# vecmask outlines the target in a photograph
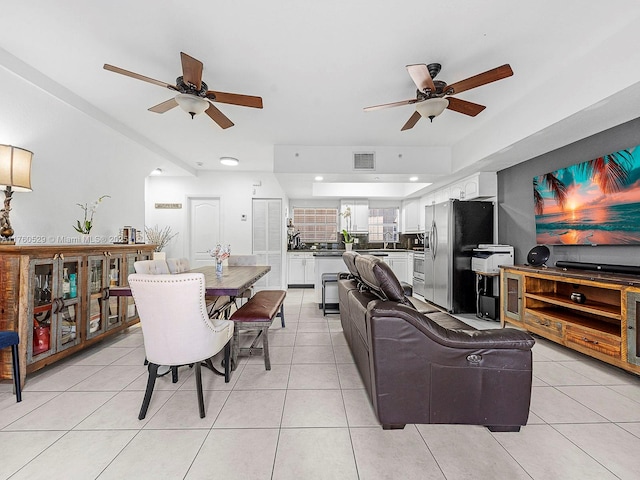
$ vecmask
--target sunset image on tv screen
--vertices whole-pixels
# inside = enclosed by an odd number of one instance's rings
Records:
[[[566,244],[605,245],[640,244],[640,148],[637,146],[534,177],[533,188],[535,206],[536,240],[538,244]]]

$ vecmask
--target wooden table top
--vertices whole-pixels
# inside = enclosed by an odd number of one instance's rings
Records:
[[[214,265],[201,267],[190,270],[185,273],[203,273],[205,277],[206,294],[209,296],[237,296],[246,290],[254,284],[263,276],[271,270],[270,266],[224,266],[222,276],[218,277],[216,273],[216,267]]]
[[[205,277],[206,296],[229,296],[234,297],[239,295],[253,285],[254,283],[271,270],[270,266],[224,266],[222,276],[218,277],[216,273],[216,267],[214,265],[196,268],[184,273],[203,273]],[[128,286],[120,287],[110,287],[110,296],[131,296],[131,291]]]

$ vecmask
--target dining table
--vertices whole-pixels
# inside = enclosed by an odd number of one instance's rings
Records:
[[[241,294],[253,285],[262,277],[268,273],[272,268],[268,265],[242,266],[224,266],[223,271],[221,275],[217,274],[215,265],[208,265],[189,270],[182,273],[203,273],[205,278],[205,295],[209,297],[220,296],[227,296],[234,298]],[[127,286],[113,286],[109,288],[109,296],[131,296],[131,289]]]

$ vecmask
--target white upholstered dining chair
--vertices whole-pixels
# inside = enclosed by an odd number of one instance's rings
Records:
[[[230,341],[233,335],[233,322],[221,319],[209,319],[205,302],[205,282],[203,273],[157,275],[133,274],[128,277],[130,288],[138,310],[142,329],[146,356],[148,362],[148,382],[138,419],[144,419],[152,396],[159,365],[173,366],[194,365],[200,418],[204,418],[205,414],[201,374],[201,362],[216,373],[225,376],[225,382],[229,382],[229,369]],[[213,366],[212,357],[224,349],[225,373],[218,372]]]
[[[190,270],[190,261],[186,258],[169,258],[166,260],[169,270],[169,272],[173,274],[182,273],[186,272],[186,271]]]
[[[136,273],[141,274],[170,274],[169,268],[165,260],[157,259],[153,260],[143,260],[134,262],[134,269]]]
[[[253,266],[257,265],[257,255],[230,255],[227,260],[228,266]],[[253,294],[253,287],[249,288],[236,297],[236,306],[238,306],[237,301],[239,298],[241,304],[243,299],[248,300]]]

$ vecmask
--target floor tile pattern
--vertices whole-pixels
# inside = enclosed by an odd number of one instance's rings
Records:
[[[9,382],[0,384],[0,479],[189,479],[274,479],[278,480],[341,479],[640,479],[640,378],[539,338],[534,348],[534,376],[529,424],[518,433],[491,433],[485,427],[458,425],[407,425],[404,430],[382,431],[371,407],[340,327],[339,314],[324,315],[315,303],[313,289],[289,289],[285,303],[286,329],[275,321],[269,333],[272,371],[265,371],[262,356],[242,357],[230,383],[203,368],[206,418],[199,419],[193,372],[186,366],[179,369],[179,381],[174,385],[168,375],[159,379],[145,420],[137,419],[146,383],[143,336],[138,326],[28,377],[21,404],[16,404]],[[479,328],[498,328],[498,323],[462,316],[463,320]]]

